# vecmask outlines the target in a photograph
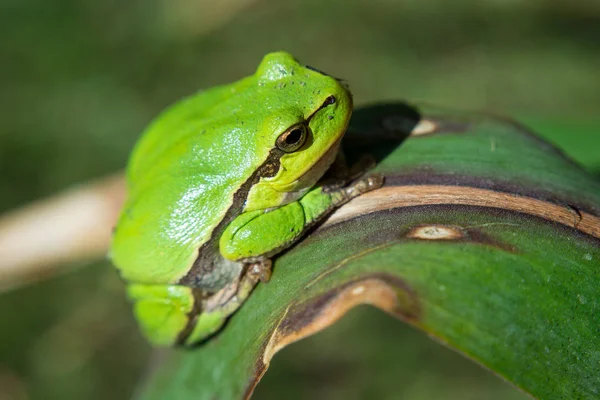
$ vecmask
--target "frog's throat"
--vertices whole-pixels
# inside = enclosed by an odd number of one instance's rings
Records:
[[[205,289],[216,292],[234,279],[238,279],[241,263],[226,260],[219,252],[219,240],[226,228],[243,210],[246,200],[251,189],[261,178],[275,175],[279,171],[281,157],[285,154],[280,150],[274,147],[263,163],[240,187],[234,194],[229,208],[211,233],[209,240],[202,244],[198,250],[198,254],[187,274],[180,279],[177,283],[185,286]]]

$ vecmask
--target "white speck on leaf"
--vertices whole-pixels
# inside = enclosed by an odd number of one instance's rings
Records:
[[[362,294],[365,291],[365,287],[363,286],[359,286],[355,288],[351,291],[352,295],[358,295]]]

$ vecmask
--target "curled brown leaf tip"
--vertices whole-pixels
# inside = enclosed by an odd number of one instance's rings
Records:
[[[276,352],[287,345],[322,330],[331,325],[344,315],[348,311],[359,304],[369,304],[395,315],[400,315],[408,319],[417,319],[419,307],[413,292],[400,278],[381,274],[369,276],[334,289],[304,303],[291,305],[271,336],[263,357],[266,364]]]
[[[301,339],[312,335],[332,325],[350,310],[355,307],[362,304],[369,304],[389,313],[407,320],[417,320],[420,316],[420,306],[415,293],[404,281],[394,276],[385,274],[372,274],[329,291],[303,303],[291,304],[278,324],[264,347],[262,360],[257,364],[255,376],[247,388],[245,398],[249,398],[266,370],[274,354],[286,346]]]

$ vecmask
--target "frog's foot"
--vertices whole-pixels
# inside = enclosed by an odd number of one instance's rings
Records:
[[[368,175],[354,181],[349,185],[343,188],[348,201],[349,200],[359,196],[364,193],[377,189],[383,186],[384,180],[384,175],[376,173]]]
[[[202,307],[204,312],[212,312],[216,310],[220,310],[229,309],[228,304],[235,300],[235,298],[239,290],[241,285],[241,281],[236,281],[227,285],[206,299]]]
[[[228,317],[237,311],[250,295],[259,280],[268,279],[270,275],[270,260],[266,260],[249,264],[242,274],[241,278],[227,285],[206,299],[202,303],[202,311],[197,317],[196,323],[191,333],[183,342],[185,345],[191,345],[203,340],[219,330],[225,323]]]
[[[268,282],[270,280],[272,269],[272,263],[271,259],[265,259],[249,264],[247,270],[247,275],[253,277],[253,279],[257,279],[264,283]]]
[[[331,197],[332,207],[338,207],[358,196],[367,192],[380,188],[384,182],[384,175],[377,173],[373,174],[365,175],[360,178],[353,181],[348,185],[340,188],[327,186],[322,188],[324,193],[328,193]]]
[[[272,263],[270,259],[265,259],[248,264],[239,281],[233,282],[229,284],[212,295],[206,300],[203,308],[205,312],[211,312],[218,310],[225,314],[232,313],[240,307],[250,294],[258,282],[268,282],[271,275],[271,269]]]

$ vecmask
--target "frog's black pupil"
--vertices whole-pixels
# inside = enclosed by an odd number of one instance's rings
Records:
[[[297,129],[292,130],[287,136],[285,140],[288,145],[292,145],[297,143],[301,140],[302,136],[302,130],[299,128],[295,128]]]
[[[330,105],[335,103],[336,100],[334,96],[331,96],[327,97],[323,105],[324,106]]]

